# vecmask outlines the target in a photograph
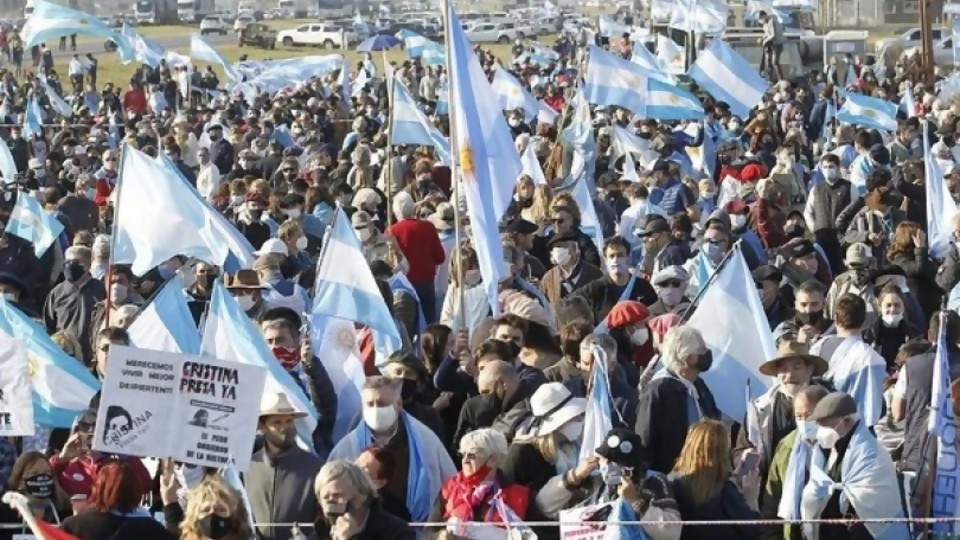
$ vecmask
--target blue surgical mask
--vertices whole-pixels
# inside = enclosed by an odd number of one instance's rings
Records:
[[[722,249],[719,244],[708,242],[704,242],[702,248],[705,254],[710,258],[714,260],[719,259],[722,255]]]
[[[624,474],[624,467],[620,464],[609,462],[605,462],[600,464],[599,470],[604,483],[609,486],[619,486],[622,482]]]
[[[623,257],[619,257],[612,260],[606,260],[607,268],[610,274],[620,274],[625,272],[629,269],[627,258]]]
[[[815,421],[805,420],[797,420],[797,431],[800,436],[807,441],[812,441],[816,440],[816,436],[818,425]]]

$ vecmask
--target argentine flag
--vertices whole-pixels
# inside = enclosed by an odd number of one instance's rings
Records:
[[[64,227],[54,215],[43,209],[35,197],[26,191],[20,191],[17,195],[17,201],[12,210],[6,227],[6,231],[33,244],[35,254],[39,259],[49,249],[64,230]]]
[[[66,354],[49,336],[44,328],[0,297],[0,331],[13,338],[24,340],[27,348],[29,371],[33,386],[34,421],[39,425],[54,428],[70,428],[76,416],[88,408],[92,397],[100,391],[101,385],[91,372],[74,358]]]
[[[29,99],[24,117],[23,134],[28,138],[32,135],[43,134],[43,125],[44,114],[34,93]]]
[[[56,39],[74,34],[94,36],[109,39],[116,44],[121,58],[130,59],[134,56],[133,51],[125,39],[111,28],[106,22],[92,15],[45,0],[32,0],[33,12],[26,20],[20,34],[25,49],[47,42],[52,42]]]
[[[13,183],[18,172],[17,167],[7,143],[0,137],[0,173],[2,173],[3,177],[2,181],[6,183]]]
[[[934,475],[932,503],[932,517],[937,518],[954,519],[960,517],[960,499],[958,499],[956,487],[960,481],[960,473],[956,467],[947,464],[957,464],[957,452],[956,437],[957,427],[951,391],[951,383],[946,334],[946,324],[941,324],[937,342],[931,393],[930,409],[928,419],[928,432],[937,439],[936,471]],[[956,522],[951,523],[943,522],[933,524],[934,532],[943,535],[953,535],[956,531]]]
[[[191,354],[199,354],[201,347],[200,336],[188,307],[182,281],[179,274],[166,282],[152,300],[136,317],[127,329],[132,344],[137,348]]]
[[[503,110],[510,110],[523,109],[526,122],[543,115],[550,124],[556,120],[557,113],[531,95],[516,78],[498,64],[490,86],[496,95]]]
[[[739,54],[722,39],[716,37],[706,49],[702,51],[688,73],[689,77],[716,99],[728,103],[733,114],[743,119],[747,118],[751,110],[759,104],[769,87],[769,83]]]
[[[959,210],[950,193],[949,188],[939,164],[930,151],[927,126],[923,125],[923,137],[925,180],[924,185],[927,220],[928,250],[932,257],[940,259],[945,257],[949,250],[953,249],[953,221]]]
[[[404,47],[411,59],[415,59],[420,58],[423,64],[429,66],[437,66],[444,65],[445,61],[445,56],[442,45],[435,42],[411,30],[403,29],[397,33],[396,37],[404,42]]]
[[[862,126],[890,132],[895,132],[897,128],[897,106],[892,102],[858,94],[847,92],[842,94],[845,98],[844,103],[837,112],[836,117],[838,121],[848,124]]]
[[[431,146],[435,148],[442,162],[448,165],[452,164],[449,139],[440,132],[427,118],[403,83],[398,78],[393,77],[393,92],[391,117],[393,121],[391,125],[392,131],[390,135],[392,144]]]
[[[205,61],[221,66],[228,77],[235,82],[241,82],[242,78],[233,66],[218,52],[209,44],[206,42],[200,34],[196,33],[191,35],[190,48],[190,57]]]

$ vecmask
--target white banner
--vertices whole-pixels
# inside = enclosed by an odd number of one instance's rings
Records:
[[[612,502],[604,504],[580,507],[559,511],[560,531],[560,540],[604,540],[608,517],[613,507]]]
[[[249,464],[266,374],[262,367],[195,356],[117,346],[111,346],[98,415],[93,448],[99,452],[158,458],[171,457],[178,461],[202,466],[223,468],[233,459],[238,470],[244,471]]]
[[[32,392],[33,386],[29,373],[29,366],[25,342],[21,339],[14,338],[5,333],[0,332],[0,436],[32,436],[35,432]]]

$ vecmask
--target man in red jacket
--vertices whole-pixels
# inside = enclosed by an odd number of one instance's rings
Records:
[[[99,207],[106,205],[113,190],[118,180],[118,152],[115,150],[106,150],[103,155],[103,166],[94,173],[94,177],[96,181],[96,193],[94,201]]]
[[[437,314],[434,284],[437,266],[445,262],[445,253],[434,224],[416,218],[416,208],[412,196],[405,192],[399,192],[393,199],[393,211],[397,221],[386,232],[395,238],[401,250],[409,263],[407,277],[417,293],[420,306],[428,324],[435,321]]]

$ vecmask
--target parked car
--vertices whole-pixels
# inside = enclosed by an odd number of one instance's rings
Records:
[[[234,31],[239,32],[248,25],[257,22],[252,13],[244,13],[237,16],[233,27]]]
[[[948,36],[947,37],[934,43],[932,49],[933,57],[935,66],[950,67],[954,66],[953,36]],[[900,58],[905,60],[921,52],[921,47],[915,46],[904,50]]]
[[[886,47],[893,46],[898,46],[903,50],[913,47],[919,47],[921,44],[921,32],[920,28],[912,28],[897,36],[877,40],[875,44],[875,49],[878,54]],[[948,30],[937,28],[932,28],[932,42],[936,43],[951,34]]]
[[[213,34],[226,35],[228,31],[228,27],[226,21],[220,16],[207,16],[202,19],[200,25],[200,34],[202,35]]]
[[[465,29],[465,35],[470,41],[475,43],[494,42],[505,44],[518,39],[523,39],[528,32],[519,31],[512,23],[499,23],[479,22]]]
[[[267,25],[260,23],[251,23],[240,31],[238,37],[238,46],[242,47],[245,45],[258,47],[266,49],[275,49],[277,38],[277,32],[270,29]]]
[[[277,40],[286,47],[310,45],[326,48],[341,48],[357,41],[358,35],[354,30],[346,30],[332,24],[306,24],[296,28],[282,31],[278,33]]]

